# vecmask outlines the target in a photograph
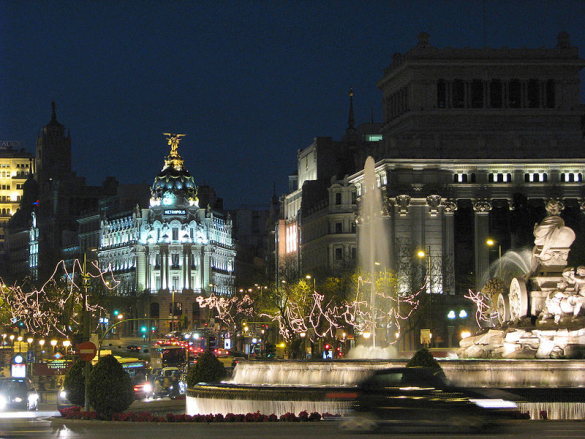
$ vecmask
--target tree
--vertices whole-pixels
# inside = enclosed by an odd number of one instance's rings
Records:
[[[68,371],[64,379],[63,385],[67,395],[67,399],[73,404],[80,406],[84,406],[85,402],[85,377],[84,370],[86,362],[80,359],[78,359],[71,367]]]
[[[90,404],[100,415],[106,418],[110,418],[113,413],[123,412],[131,405],[134,400],[134,392],[132,382],[128,374],[123,368],[121,364],[111,355],[107,355],[100,358],[90,374],[88,391]]]
[[[228,375],[222,362],[210,351],[207,351],[199,357],[195,366],[188,371],[187,382],[189,387],[192,387],[201,382],[211,383],[220,381]]]
[[[422,348],[416,352],[414,356],[411,358],[407,364],[407,367],[424,367],[434,369],[443,377],[445,376],[443,370],[440,365],[427,348]]]

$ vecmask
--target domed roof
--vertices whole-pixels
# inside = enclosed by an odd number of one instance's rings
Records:
[[[151,189],[151,204],[160,204],[161,200],[165,204],[188,204],[192,205],[197,203],[197,187],[193,178],[183,165],[183,160],[177,151],[180,138],[184,134],[175,134],[163,133],[168,136],[168,143],[171,147],[170,153],[165,159],[165,165],[155,179]]]

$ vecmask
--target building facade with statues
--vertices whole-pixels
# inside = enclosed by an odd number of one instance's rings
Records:
[[[157,328],[161,332],[202,326],[210,323],[211,316],[207,310],[201,310],[196,299],[200,296],[231,296],[234,292],[234,275],[235,247],[232,237],[232,222],[230,217],[207,206],[199,206],[198,189],[194,179],[184,165],[184,161],[177,151],[182,135],[167,134],[170,152],[164,161],[164,165],[151,187],[150,204],[148,208],[137,207],[131,211],[101,215],[99,246],[96,251],[101,269],[112,268],[115,278],[120,282],[116,294],[122,297],[133,297],[135,305],[126,311],[131,313],[130,317],[139,319],[144,318],[144,323]]]
[[[396,273],[399,291],[405,293],[419,289],[427,274],[431,281],[428,290],[434,294],[463,296],[470,289],[479,290],[488,278],[498,275],[494,262],[511,249],[533,248],[533,227],[546,216],[545,204],[551,199],[559,200],[563,209],[559,216],[578,234],[571,254],[576,257],[583,244],[585,196],[583,177],[585,172],[584,111],[580,73],[585,63],[565,32],[561,33],[553,48],[460,48],[438,48],[433,46],[430,36],[422,32],[415,47],[403,54],[395,54],[376,85],[381,90],[383,119],[376,132],[356,133],[360,140],[352,144],[343,139],[349,158],[344,161],[354,168],[344,176],[342,167],[320,179],[326,186],[320,201],[311,201],[313,209],[310,216],[302,204],[315,197],[306,181],[284,197],[283,227],[289,224],[300,228],[293,246],[289,245],[290,233],[283,230],[280,248],[281,258],[295,256],[302,275],[306,270],[304,264],[311,256],[302,252],[310,247],[311,236],[303,233],[325,217],[333,221],[335,199],[331,194],[340,182],[347,182],[348,192],[355,192],[355,204],[348,204],[347,220],[358,212],[363,189],[363,166],[368,155],[374,157],[377,184],[382,190],[385,203],[384,220],[390,235],[391,269]],[[321,253],[326,255],[329,247],[354,245],[359,242],[359,227],[349,240],[330,227],[314,245],[322,244]],[[311,146],[299,152],[299,178],[303,164],[300,159],[312,150]],[[416,258],[419,250],[424,250],[423,259]],[[489,248],[488,237],[496,244]]]

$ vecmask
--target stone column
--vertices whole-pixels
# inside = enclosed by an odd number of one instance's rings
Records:
[[[473,205],[474,211],[475,212],[474,219],[475,268],[476,290],[480,290],[482,286],[482,278],[489,268],[489,254],[486,248],[486,241],[489,236],[489,212],[493,206],[489,200],[476,200]]]
[[[147,259],[147,254],[145,247],[141,246],[136,246],[136,280],[137,288],[149,289],[149,281],[147,273],[148,260]]]
[[[443,202],[444,235],[443,244],[443,260],[444,282],[443,286],[445,294],[453,295],[456,293],[455,288],[455,263],[454,259],[455,255],[454,236],[454,214],[457,209],[457,203],[451,200],[447,200]]]

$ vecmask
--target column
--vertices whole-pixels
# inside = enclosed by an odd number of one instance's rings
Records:
[[[444,282],[443,287],[445,294],[455,295],[455,274],[454,259],[455,255],[454,236],[454,214],[457,209],[457,202],[450,200],[448,200],[443,202],[444,209],[443,210],[444,229],[443,252]]]
[[[482,286],[482,281],[485,274],[489,269],[489,254],[486,248],[486,241],[489,236],[489,212],[493,206],[489,200],[476,200],[473,205],[474,211],[474,230],[475,268],[476,290],[479,291],[483,285]]]

